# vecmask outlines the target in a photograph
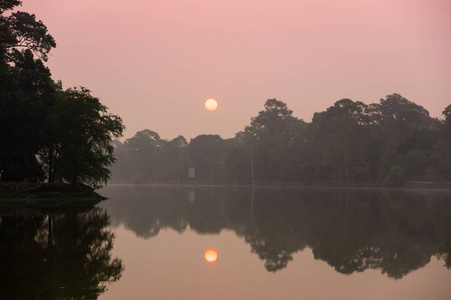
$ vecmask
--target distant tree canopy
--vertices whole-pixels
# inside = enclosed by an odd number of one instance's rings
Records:
[[[75,183],[84,183],[95,187],[107,182],[111,172],[114,180],[143,184],[150,181],[186,179],[189,168],[195,168],[195,179],[239,181],[315,181],[342,182],[376,180],[386,186],[400,186],[404,180],[434,180],[440,182],[451,181],[451,105],[443,109],[444,120],[431,118],[427,110],[397,94],[388,95],[378,103],[367,104],[349,99],[341,99],[325,110],[314,114],[312,121],[308,123],[293,116],[286,103],[276,99],[267,99],[262,110],[233,138],[224,140],[218,135],[201,135],[188,142],[182,135],[170,141],[162,139],[157,133],[147,129],[137,132],[135,136],[123,142],[112,140],[121,136],[124,128],[120,117],[108,113],[106,107],[84,87],[63,90],[61,82],[55,82],[45,64],[49,51],[57,45],[46,27],[35,15],[14,10],[21,0],[0,0],[0,164],[1,180],[20,181],[27,179],[32,181],[59,180]],[[114,153],[120,159],[109,169],[115,161]]]
[[[108,180],[110,173],[109,167],[114,161],[112,139],[122,136],[123,127],[120,117],[107,113],[107,109],[86,88],[62,89],[62,83],[52,80],[50,70],[43,64],[47,60],[49,51],[57,45],[45,26],[41,21],[37,21],[35,15],[18,11],[10,12],[22,1],[12,0],[0,0],[0,164],[1,180],[20,181],[27,179],[33,181],[52,181],[56,179],[74,183],[84,183],[95,187]]]
[[[119,161],[112,167],[112,178],[119,181],[141,183],[159,180],[187,179],[188,168],[195,168],[196,179],[207,180],[246,181],[251,182],[253,169],[255,180],[264,182],[275,181],[299,181],[303,182],[322,181],[333,183],[348,183],[352,181],[376,181],[385,186],[399,186],[406,180],[433,180],[441,182],[451,180],[451,105],[444,109],[444,120],[432,119],[426,109],[410,101],[398,94],[392,94],[376,103],[367,105],[362,102],[345,99],[339,100],[322,112],[315,113],[311,122],[307,123],[293,116],[286,103],[276,99],[270,99],[265,102],[264,109],[251,119],[250,124],[232,138],[224,140],[219,135],[200,135],[187,143],[183,137],[179,136],[184,142],[168,151],[164,150],[170,142],[160,139],[157,133],[146,129],[124,143],[114,142]],[[136,142],[144,132],[152,132],[153,139],[158,141],[151,147]]]

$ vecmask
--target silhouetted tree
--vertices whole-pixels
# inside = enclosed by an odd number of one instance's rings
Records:
[[[434,150],[429,160],[429,164],[427,168],[427,172],[430,178],[440,182],[447,181],[451,181],[451,104],[444,109],[443,114],[445,118],[441,123],[440,130],[440,136],[434,146]]]
[[[191,159],[191,161],[196,170],[195,169],[196,174],[195,175],[197,179],[212,180],[218,178],[218,174],[220,163],[222,160],[225,152],[224,145],[224,140],[218,135],[200,135],[191,140],[187,148]]]
[[[64,91],[59,102],[56,107],[56,112],[54,118],[57,138],[54,145],[56,154],[54,163],[56,176],[65,179],[73,184],[80,183],[84,183],[95,187],[107,182],[110,176],[110,172],[108,168],[115,160],[113,153],[112,139],[120,137],[124,128],[121,118],[115,115],[109,114],[106,107],[100,103],[98,99],[90,95],[90,91],[84,88],[75,88]]]
[[[257,178],[265,180],[280,180],[290,176],[285,175],[285,169],[289,163],[285,164],[285,160],[295,137],[297,131],[301,130],[305,125],[304,121],[292,116],[292,110],[288,109],[287,104],[281,101],[274,99],[268,99],[264,104],[265,109],[259,112],[256,117],[251,118],[251,124],[245,127],[246,141],[252,145],[252,153],[255,163],[255,173]]]
[[[0,141],[0,168],[2,180],[19,181],[26,179],[34,181],[43,181],[46,175],[49,182],[57,178],[75,183],[86,183],[95,187],[108,180],[110,171],[106,168],[114,162],[113,148],[110,144],[112,138],[121,136],[123,128],[121,119],[117,116],[108,113],[106,108],[84,88],[63,90],[62,84],[53,82],[49,69],[42,62],[47,60],[49,51],[56,46],[54,39],[47,31],[46,27],[41,21],[37,21],[35,15],[19,11],[11,12],[22,1],[10,0],[0,0]],[[42,171],[45,163],[47,168],[47,174]],[[40,59],[33,59],[36,54]]]
[[[2,142],[0,146],[0,167],[3,171],[3,180],[19,181],[24,179],[37,180],[43,177],[41,166],[36,159],[36,154],[48,144],[50,137],[49,133],[50,125],[47,121],[47,117],[52,111],[56,102],[55,93],[57,86],[51,78],[50,70],[44,66],[41,60],[35,60],[31,51],[27,49],[23,52],[16,52],[14,65],[3,69],[5,82],[0,84],[0,125],[2,129],[0,135]]]
[[[366,156],[365,149],[368,142],[368,123],[367,106],[361,102],[354,102],[349,99],[341,99],[325,111],[319,113],[315,113],[310,126],[307,137],[308,141],[306,147],[308,148],[310,167],[310,172],[314,172],[317,179],[327,180],[344,181],[355,180],[365,178],[368,173],[368,164],[366,160]],[[315,166],[310,166],[312,161]],[[309,164],[304,162],[304,166]]]
[[[22,1],[18,0],[0,0],[0,56],[2,62],[9,62],[14,61],[20,49],[28,49],[32,51],[42,59],[47,61],[49,51],[56,46],[56,44],[53,38],[47,31],[47,27],[40,21],[36,20],[36,15],[18,11],[8,13],[17,6],[21,5]]]
[[[131,138],[126,140],[124,144],[128,152],[127,160],[125,162],[132,171],[129,173],[133,174],[132,182],[141,183],[160,179],[160,175],[162,171],[162,154],[163,148],[167,141],[161,139],[157,132],[146,129],[138,132]]]
[[[187,150],[188,143],[184,137],[180,135],[164,144],[162,151],[163,166],[162,179],[185,179],[187,175],[187,171],[189,167],[189,154]]]

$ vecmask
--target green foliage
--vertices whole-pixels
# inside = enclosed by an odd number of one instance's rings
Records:
[[[32,14],[18,11],[9,12],[22,1],[0,0],[0,141],[0,168],[2,180],[19,181],[26,179],[33,181],[42,181],[46,179],[51,183],[55,178],[74,183],[85,183],[95,187],[107,181],[110,171],[106,168],[114,162],[112,139],[121,136],[123,129],[122,120],[117,116],[108,114],[106,108],[84,88],[63,90],[61,83],[56,83],[52,80],[50,71],[42,62],[47,60],[49,51],[56,46],[54,39],[47,31],[47,27]],[[46,175],[42,170],[46,168]]]
[[[410,137],[414,131],[424,128],[434,128],[435,124],[428,111],[422,107],[410,101],[398,94],[387,95],[385,99],[381,99],[379,104],[371,104],[369,107],[369,112],[371,123],[378,131],[381,136],[383,136],[386,141],[387,146],[395,148],[399,146],[405,139]]]
[[[222,161],[225,150],[224,147],[224,140],[218,135],[200,135],[195,138],[191,140],[187,148],[191,159],[192,165],[195,169],[196,174],[196,178],[205,180],[209,180],[218,179],[218,173],[221,161]]]
[[[448,105],[444,110],[442,113],[444,115],[445,119],[443,122],[442,133],[444,137],[451,139],[451,105]]]
[[[441,123],[440,130],[440,136],[435,143],[433,152],[429,159],[429,164],[426,171],[429,178],[438,181],[438,182],[451,181],[451,104],[444,109],[443,114],[445,118]]]
[[[168,141],[169,142],[163,144],[163,166],[164,164],[162,175],[164,179],[179,179],[184,178],[189,167],[189,154],[187,150],[188,143],[184,137],[180,135],[172,140]]]
[[[31,50],[27,50],[22,53],[17,53],[15,65],[4,67],[3,74],[7,84],[0,86],[0,123],[1,127],[0,136],[2,143],[0,147],[0,168],[4,173],[3,180],[12,180],[19,181],[26,177],[32,180],[38,180],[42,176],[39,171],[40,166],[36,159],[36,154],[45,142],[47,129],[47,124],[43,122],[51,111],[55,101],[55,84],[51,78],[49,69],[45,67],[41,60],[34,60]]]
[[[231,181],[252,182],[253,174],[256,181],[325,181],[337,184],[350,184],[357,181],[377,180],[387,186],[399,186],[403,180],[424,180],[427,167],[429,176],[435,178],[448,176],[444,169],[440,176],[434,173],[440,162],[446,162],[441,167],[447,166],[448,145],[443,144],[438,148],[433,146],[442,134],[447,123],[432,119],[426,110],[397,94],[392,94],[381,100],[381,104],[366,104],[348,99],[341,99],[323,112],[315,113],[311,123],[307,123],[294,117],[286,103],[275,99],[270,99],[265,102],[264,109],[251,119],[250,125],[231,139],[223,140],[217,135],[201,135],[193,139],[184,147],[172,147],[170,142],[160,139],[157,133],[148,131],[148,145],[144,142],[138,143],[134,141],[139,136],[147,136],[139,133],[133,138],[126,141],[123,146],[136,145],[130,148],[118,146],[119,163],[114,166],[114,179],[129,182],[145,182],[159,180],[187,179],[187,168],[196,167],[196,178],[205,180],[218,179]]]
[[[434,153],[430,156],[429,160],[429,164],[426,171],[428,178],[440,182],[451,181],[451,141],[446,138],[440,138],[435,145],[434,149]]]
[[[353,118],[349,116],[344,115],[330,122],[332,128],[324,152],[324,159],[334,167],[334,177],[340,181],[344,180],[349,183],[350,179],[355,179],[356,175],[362,175],[362,173],[366,173],[366,166],[364,150],[364,128],[358,125],[357,121]]]
[[[251,145],[244,141],[245,136],[245,132],[240,132],[232,139],[226,140],[226,151],[221,165],[220,166],[220,178],[226,180],[241,181],[243,182],[252,180],[251,167]]]
[[[438,181],[451,180],[450,146],[451,142],[451,105],[445,108],[443,121],[432,119],[426,109],[397,94],[388,95],[378,103],[368,105],[345,98],[337,101],[324,111],[315,113],[311,122],[307,123],[293,116],[287,104],[277,99],[267,99],[263,108],[235,138],[225,141],[218,135],[201,135],[188,142],[181,135],[171,141],[161,139],[156,132],[145,129],[123,143],[112,139],[121,136],[123,129],[122,120],[117,116],[108,114],[106,108],[84,88],[63,90],[62,84],[53,82],[49,69],[44,65],[50,50],[57,45],[46,27],[35,15],[13,10],[22,2],[17,0],[0,0],[0,141],[0,168],[3,180],[24,180],[41,181],[46,178],[51,182],[57,179],[73,182],[81,182],[96,186],[106,182],[110,176],[109,166],[115,161],[113,150],[121,159],[112,168],[116,180],[143,183],[148,181],[186,179],[188,167],[196,167],[196,179],[210,180],[215,179],[250,181],[254,179],[264,181],[299,180],[307,181],[324,180],[335,183],[368,180],[383,182],[398,182],[399,172],[392,166],[399,166],[405,170],[405,180],[423,180],[425,175]]]
[[[97,98],[91,96],[90,91],[84,88],[76,89],[77,88],[64,91],[61,96],[61,100],[56,107],[55,120],[56,136],[55,151],[57,154],[55,158],[55,173],[74,184],[77,183],[84,183],[94,187],[97,187],[109,179],[110,171],[107,167],[111,165],[115,160],[113,153],[114,148],[111,144],[113,138],[117,138],[121,136],[124,128],[120,117],[107,113],[107,108],[99,102]]]
[[[128,162],[134,173],[134,182],[138,183],[142,183],[148,180],[156,180],[160,174],[162,161],[161,157],[163,146],[166,142],[159,137],[158,133],[146,129],[138,132],[130,139],[126,140],[124,144],[129,151]]]
[[[0,0],[0,12],[2,13],[6,11],[10,10],[19,5],[21,5],[22,0]]]
[[[11,0],[0,0],[0,54],[2,61],[7,62],[15,61],[15,57],[19,53],[18,49],[26,49],[30,50],[35,54],[39,56],[42,60],[47,61],[50,50],[56,46],[56,44],[52,36],[48,33],[47,28],[41,21],[37,20],[35,15],[19,11],[13,12],[7,16],[4,13],[12,9],[16,6],[21,4],[21,1]]]
[[[419,180],[424,178],[424,174],[428,163],[426,155],[422,151],[414,149],[410,149],[405,157],[404,166],[404,171],[406,179],[415,180]]]
[[[390,169],[387,177],[383,180],[382,185],[385,187],[398,187],[402,186],[404,179],[404,170],[401,166],[397,165],[393,165]]]
[[[287,172],[285,172],[292,162],[286,160],[291,150],[298,132],[302,131],[305,126],[305,122],[292,116],[292,110],[289,110],[286,103],[275,99],[269,99],[264,103],[265,110],[260,111],[257,116],[251,119],[251,124],[245,128],[245,144],[250,145],[248,147],[252,149],[252,154],[255,160],[255,178],[266,180],[281,180],[286,179]]]

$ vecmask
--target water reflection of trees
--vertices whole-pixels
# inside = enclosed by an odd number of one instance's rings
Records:
[[[120,188],[115,191],[115,197],[122,200],[105,203],[113,219],[122,220],[125,226],[141,237],[148,238],[157,234],[161,228],[172,228],[181,232],[188,227],[202,234],[215,234],[224,229],[232,229],[250,245],[252,251],[264,260],[266,269],[273,272],[285,268],[293,258],[293,254],[307,247],[311,247],[315,258],[325,261],[339,272],[345,274],[363,271],[367,269],[377,269],[393,278],[400,278],[412,271],[424,266],[435,256],[443,260],[447,268],[451,268],[451,195],[431,192],[424,192],[329,189],[284,189],[256,188],[254,198],[251,200],[251,190],[244,188],[195,188],[189,193],[183,188],[161,188],[137,187],[129,189]],[[191,193],[196,195],[192,200],[187,195]],[[130,201],[123,201],[126,196]]]
[[[0,299],[96,299],[106,288],[105,284],[119,279],[123,269],[121,259],[111,257],[114,235],[106,228],[109,224],[109,217],[104,210],[97,208],[82,212],[75,210],[55,213],[29,212],[19,215],[2,215],[0,225]]]

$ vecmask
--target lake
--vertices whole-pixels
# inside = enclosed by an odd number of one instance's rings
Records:
[[[299,299],[451,299],[451,191],[277,187],[173,186],[143,186],[109,185],[98,192],[110,199],[91,208],[57,209],[42,211],[28,209],[2,210],[0,226],[0,299]],[[204,256],[207,249],[216,249],[218,260],[209,263]]]

